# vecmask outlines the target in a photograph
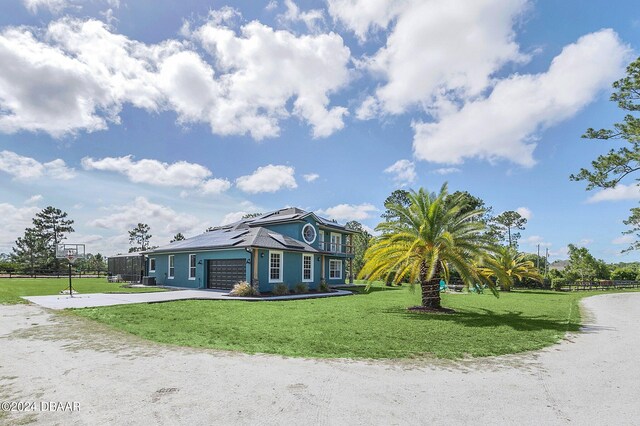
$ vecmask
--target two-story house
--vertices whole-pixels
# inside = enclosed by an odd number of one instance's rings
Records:
[[[286,208],[215,228],[200,235],[145,252],[147,275],[155,277],[158,285],[199,288],[231,289],[237,282],[244,281],[257,285],[261,292],[271,292],[276,283],[285,283],[291,290],[298,283],[307,283],[310,289],[317,289],[323,280],[330,286],[352,282],[353,277],[347,277],[347,270],[352,271],[353,248],[351,239],[354,232],[337,223],[297,208]]]

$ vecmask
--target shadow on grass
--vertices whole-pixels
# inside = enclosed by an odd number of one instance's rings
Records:
[[[550,294],[557,295],[570,295],[570,293],[568,292],[562,292],[550,290],[533,290],[519,289],[515,289],[517,290],[512,290],[511,293],[525,294],[529,294],[550,295]],[[511,292],[503,292],[507,294]]]
[[[384,291],[402,290],[404,287],[399,286],[395,287],[380,287],[376,286],[376,287],[372,286],[367,290],[365,285],[360,285],[356,287],[336,287],[334,288],[350,291],[356,294],[366,294]]]
[[[580,324],[573,322],[567,323],[567,320],[557,320],[539,316],[523,316],[521,312],[513,312],[499,313],[486,309],[481,309],[482,312],[472,312],[458,311],[454,314],[424,313],[411,312],[401,308],[395,308],[384,311],[387,313],[399,315],[408,320],[456,323],[468,327],[474,328],[507,326],[519,331],[530,331],[551,330],[560,332],[575,331],[580,331]]]

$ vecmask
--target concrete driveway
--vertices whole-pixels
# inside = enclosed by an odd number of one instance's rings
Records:
[[[104,293],[78,294],[73,296],[65,295],[27,296],[22,298],[46,308],[57,310],[72,308],[80,308],[109,306],[127,304],[168,302],[182,300],[234,300],[257,301],[272,301],[343,296],[352,294],[351,292],[342,290],[335,290],[331,293],[325,293],[295,294],[283,296],[255,297],[234,297],[228,295],[228,291],[220,290],[188,290],[175,288],[171,291],[140,293]]]
[[[151,343],[69,314],[56,314],[34,305],[0,305],[0,401],[46,401],[79,403],[79,412],[34,411],[9,413],[0,422],[36,421],[40,424],[248,424],[417,424],[495,424],[542,425],[567,424],[612,425],[637,424],[640,417],[640,292],[592,297],[584,300],[584,307],[590,314],[585,331],[545,350],[521,355],[467,360],[459,362],[410,360],[377,362],[369,361],[296,359],[262,355],[255,356],[210,350],[189,349]]]

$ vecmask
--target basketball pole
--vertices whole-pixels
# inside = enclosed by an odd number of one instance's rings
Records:
[[[68,265],[69,283],[69,291],[70,297],[73,297],[72,277],[72,266],[71,261],[68,261]]]

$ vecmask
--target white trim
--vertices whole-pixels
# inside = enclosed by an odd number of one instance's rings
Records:
[[[343,263],[341,260],[337,259],[330,259],[329,262],[329,279],[342,279],[343,277]],[[332,262],[338,263],[339,267],[335,269],[339,272],[339,276],[338,277],[334,276],[331,276],[331,266]]]
[[[189,254],[188,259],[188,268],[189,266],[188,275],[188,280],[195,280],[196,278],[196,266],[191,266],[191,260],[193,256],[194,261],[194,265],[196,261],[196,254]],[[193,269],[193,276],[191,276],[191,273]]]
[[[170,279],[174,279],[175,277],[175,262],[174,255],[168,255],[168,267],[167,278]],[[173,275],[171,275],[171,269],[173,268]],[[173,262],[173,266],[172,265]]]
[[[314,280],[314,256],[313,254],[309,254],[303,253],[302,256],[302,282],[313,282]],[[310,266],[310,278],[305,280],[304,275],[305,270],[304,263],[305,257],[309,257],[311,259]]]
[[[303,239],[306,243],[311,245],[312,244],[316,241],[318,233],[314,226],[310,223],[306,223],[302,228],[302,237]],[[309,227],[313,230],[314,234],[314,236],[312,240],[310,241],[307,240],[305,236],[305,230],[308,226]]]
[[[342,234],[338,233],[331,232],[330,235],[330,246],[331,250],[330,251],[334,253],[342,253]],[[335,244],[334,241],[334,237],[337,237]]]
[[[268,253],[268,275],[269,279],[268,282],[271,283],[282,283],[283,281],[283,270],[284,256],[282,251],[273,250],[269,250]],[[277,279],[272,279],[271,276],[271,255],[274,254],[278,254],[280,258],[279,271],[279,278]]]
[[[155,273],[156,271],[155,266],[156,268],[156,259],[155,257],[153,258],[149,258],[149,273]],[[154,268],[152,270],[151,268],[151,264],[153,263]]]

